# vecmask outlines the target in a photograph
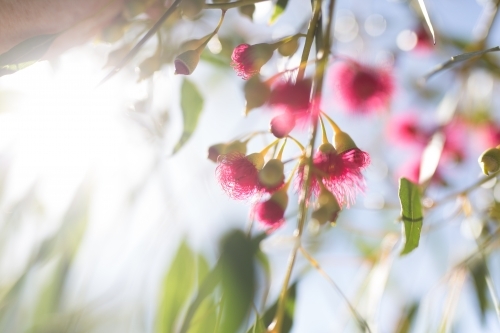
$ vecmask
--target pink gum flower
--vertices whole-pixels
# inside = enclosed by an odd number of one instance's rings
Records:
[[[389,102],[392,96],[394,89],[394,85],[392,76],[387,70],[383,69],[369,67],[355,62],[346,62],[338,65],[332,72],[332,80],[338,92],[339,97],[349,112],[364,114],[376,111],[386,106]]]
[[[253,45],[243,44],[238,45],[233,51],[231,58],[232,60],[231,65],[237,73],[237,75],[246,80],[259,73],[262,66],[270,60],[276,47],[272,44],[262,43]]]
[[[334,149],[326,152],[318,150],[313,157],[313,177],[311,180],[311,193],[318,195],[320,188],[319,180],[328,190],[334,194],[339,204],[349,206],[355,201],[355,197],[358,192],[363,192],[365,188],[365,183],[361,171],[369,165],[370,161],[369,155],[365,152],[357,148],[354,148],[338,154]],[[302,188],[304,180],[304,166],[300,166],[298,174],[298,186]]]
[[[258,170],[255,164],[246,156],[238,152],[234,152],[224,155],[220,155],[218,159],[219,164],[216,169],[216,177],[222,188],[230,198],[237,200],[245,200],[256,194],[260,189],[258,174]]]

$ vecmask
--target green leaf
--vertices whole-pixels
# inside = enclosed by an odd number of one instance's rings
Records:
[[[195,130],[197,126],[199,117],[203,108],[204,102],[203,98],[195,85],[191,81],[184,79],[181,89],[181,108],[184,122],[183,127],[183,132],[173,151],[174,154],[180,150],[180,149],[187,141],[191,136]]]
[[[478,301],[479,307],[481,314],[481,320],[483,324],[485,321],[485,317],[488,305],[488,290],[486,278],[488,270],[484,260],[476,260],[469,265],[469,269],[473,279],[476,295]]]
[[[51,35],[41,35],[25,40],[8,51],[0,55],[0,76],[14,73],[31,65],[38,61],[47,51],[52,43],[59,34],[53,34]]]
[[[432,35],[434,44],[436,43],[434,30],[429,17],[425,4],[423,0],[418,0],[421,10],[429,29]]]
[[[193,317],[191,324],[189,328],[188,333],[210,333],[215,332],[216,322],[217,306],[212,298],[206,298],[200,305],[197,309]]]
[[[418,185],[413,183],[405,178],[400,178],[399,195],[401,206],[401,212],[405,237],[403,250],[402,250],[401,255],[408,254],[416,248],[418,247],[423,221],[423,215],[422,211],[420,193]]]
[[[165,277],[163,282],[161,298],[156,323],[156,333],[162,333],[176,332],[175,327],[178,316],[193,290],[197,279],[196,272],[196,256],[186,243],[182,242],[172,263],[168,272]]]
[[[396,327],[397,327],[395,331],[397,333],[409,333],[411,328],[411,326],[416,316],[419,305],[419,303],[413,303],[403,311]]]
[[[297,282],[295,282],[288,288],[287,298],[285,306],[285,312],[282,329],[282,333],[289,333],[293,325],[293,321],[294,315],[296,298]],[[276,300],[274,304],[266,310],[263,317],[257,316],[256,322],[252,326],[246,333],[266,333],[260,330],[262,326],[267,327],[269,326],[275,317],[278,304],[278,300]]]
[[[446,69],[451,67],[456,64],[470,59],[476,57],[478,57],[491,52],[495,52],[500,51],[500,46],[480,51],[465,53],[451,57],[449,60],[435,67],[435,68],[425,75],[424,75],[422,79],[424,83],[431,77],[440,72]]]
[[[271,25],[273,23],[282,15],[286,8],[289,0],[278,0],[274,8],[274,11],[271,17],[270,21]]]
[[[219,263],[221,268],[221,282],[223,299],[222,314],[218,333],[236,333],[247,316],[252,305],[255,294],[255,272],[254,261],[256,249],[254,242],[250,239],[241,231],[235,230],[228,234],[221,242],[221,255]]]

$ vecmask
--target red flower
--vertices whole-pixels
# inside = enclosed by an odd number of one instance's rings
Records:
[[[313,166],[311,184],[311,189],[313,194],[318,195],[320,188],[319,181],[321,181],[328,190],[334,194],[340,205],[344,205],[348,206],[354,202],[357,193],[363,191],[365,187],[364,180],[361,171],[369,165],[370,161],[369,155],[357,148],[354,148],[338,154],[334,149],[324,150],[318,150],[313,157]],[[304,166],[300,166],[298,174],[298,186],[303,187]]]
[[[377,110],[386,106],[390,99],[394,89],[393,77],[386,70],[373,68],[352,62],[353,63],[342,63],[333,72],[332,79],[338,91],[339,96],[349,111],[357,113],[365,113]]]
[[[478,150],[483,151],[489,148],[495,147],[500,144],[500,126],[497,124],[492,122],[490,123],[483,124],[475,128],[475,134],[477,138],[476,142],[478,143]]]
[[[262,43],[253,45],[243,44],[238,45],[233,51],[231,59],[232,59],[231,65],[237,73],[237,75],[246,80],[259,73],[262,66],[269,61],[272,56],[275,49],[274,45],[270,44]]]
[[[283,138],[287,136],[294,128],[296,123],[295,117],[291,114],[286,112],[274,117],[271,121],[270,126],[270,130],[273,135],[277,138]]]
[[[228,154],[219,156],[218,161],[219,164],[216,170],[216,175],[218,180],[226,194],[233,199],[240,200],[244,200],[249,198],[258,192],[260,189],[258,174],[258,170],[255,164],[246,156],[238,152],[233,152]]]
[[[254,206],[254,210],[255,218],[271,231],[281,226],[285,221],[284,217],[284,213],[286,208],[288,204],[288,200],[287,189],[283,188],[284,189],[279,190],[270,196],[270,198],[264,201],[258,203]]]
[[[459,119],[455,119],[444,127],[443,132],[445,136],[445,141],[442,154],[444,159],[449,159],[460,162],[465,158],[465,151],[466,141],[465,143],[466,128],[463,122]]]
[[[284,210],[280,204],[273,200],[271,199],[265,201],[257,203],[254,208],[255,218],[265,226],[273,230],[281,226],[285,222],[284,215]]]
[[[278,138],[286,136],[294,128],[296,123],[305,123],[317,117],[318,113],[311,103],[311,91],[312,81],[309,79],[304,79],[296,82],[286,81],[279,82],[272,90],[268,102],[268,104],[277,108],[284,113],[275,117],[271,122],[271,131]]]

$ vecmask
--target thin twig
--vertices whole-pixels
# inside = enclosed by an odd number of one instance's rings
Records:
[[[324,271],[316,260],[300,245],[300,250],[302,254],[317,271],[325,278],[339,294],[344,300],[348,306],[352,314],[355,318],[360,326],[369,332],[371,331],[366,321],[353,306],[347,297],[340,288],[330,276]]]
[[[98,85],[99,86],[107,81],[116,74],[131,60],[135,57],[140,50],[143,45],[156,33],[161,26],[174,12],[183,0],[175,0],[172,4],[155,24],[140,40],[115,67]]]

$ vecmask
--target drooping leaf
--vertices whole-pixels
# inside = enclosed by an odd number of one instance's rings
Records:
[[[204,101],[198,89],[191,81],[184,79],[181,88],[181,108],[183,116],[183,132],[179,140],[175,146],[173,153],[178,152],[191,136],[194,132],[197,126],[199,117],[203,109]]]
[[[404,236],[404,246],[401,255],[408,254],[416,248],[418,247],[423,221],[423,216],[421,202],[420,191],[418,185],[413,183],[405,178],[401,178],[399,186],[399,197],[401,205],[401,213],[403,222]]]
[[[186,243],[182,242],[166,275],[163,282],[159,309],[158,310],[156,322],[156,333],[162,333],[175,332],[175,327],[178,316],[193,290],[196,282],[196,256]]]
[[[289,333],[293,325],[295,306],[296,297],[297,281],[288,288],[287,298],[285,306],[285,312],[283,320],[282,333]],[[246,333],[265,333],[259,329],[263,326],[268,327],[275,317],[278,304],[278,300],[277,300],[272,306],[268,308],[262,316],[257,316],[256,321],[250,328]]]
[[[488,288],[486,278],[487,274],[487,267],[484,260],[476,260],[469,265],[469,269],[474,283],[476,297],[478,301],[479,307],[481,314],[481,320],[484,325],[486,313],[488,305]]]
[[[0,76],[14,73],[35,63],[42,58],[42,57],[47,51],[52,43],[59,34],[53,34],[51,35],[41,35],[25,40],[8,51],[0,55]]]
[[[428,26],[430,32],[431,32],[433,40],[433,43],[436,44],[435,35],[434,30],[429,17],[425,4],[423,0],[418,0],[419,5],[421,9],[423,15]]]
[[[241,231],[237,230],[228,234],[221,242],[221,255],[220,259],[222,296],[221,319],[217,332],[224,333],[233,333],[238,331],[249,312],[252,306],[255,292],[255,273],[254,260],[256,249],[255,244]]]
[[[465,53],[452,57],[447,61],[435,67],[435,68],[425,75],[424,75],[422,79],[424,83],[431,77],[440,72],[451,67],[456,64],[470,59],[472,58],[481,56],[488,53],[493,52],[500,51],[500,45],[492,48],[480,51]]]
[[[270,21],[271,25],[273,23],[282,15],[286,8],[288,4],[289,0],[278,0],[274,8],[273,14],[272,15]]]
[[[409,333],[410,331],[411,326],[416,316],[419,305],[418,303],[413,303],[403,311],[399,319],[395,332],[398,333]]]
[[[206,298],[200,305],[197,309],[193,317],[191,324],[187,333],[210,333],[215,332],[216,322],[217,306],[212,298]]]

